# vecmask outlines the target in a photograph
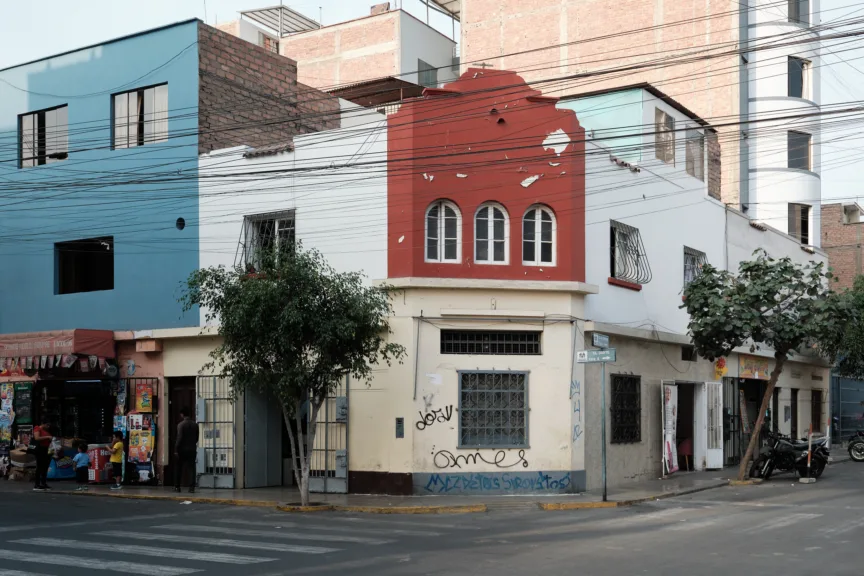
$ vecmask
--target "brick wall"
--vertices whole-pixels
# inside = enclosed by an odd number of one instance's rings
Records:
[[[642,0],[462,0],[461,57],[463,62],[484,62],[496,69],[516,71],[529,82],[644,63],[670,54],[696,52],[710,46],[735,46],[738,34],[738,0],[683,0],[646,2]],[[535,85],[549,95],[565,95],[649,82],[709,122],[734,118],[738,113],[738,55],[730,55],[707,60],[674,65],[656,66],[597,76]],[[722,201],[737,204],[739,196],[739,149],[737,127],[718,128],[722,142]]]
[[[839,278],[835,286],[841,289],[851,287],[856,277],[864,272],[862,268],[862,240],[864,240],[864,223],[844,223],[844,212],[842,204],[827,204],[822,206],[821,217],[822,249],[829,255],[829,264],[834,274]]]
[[[295,135],[340,127],[339,103],[336,98],[298,83],[296,62],[276,54],[205,24],[199,22],[199,153],[240,145],[259,147],[287,141]]]

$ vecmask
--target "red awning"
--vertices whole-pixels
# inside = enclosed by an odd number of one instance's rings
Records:
[[[0,335],[0,358],[13,357],[45,356],[49,355],[68,354],[92,355],[107,358],[115,358],[115,352],[113,331],[107,330],[72,329],[74,330],[63,330]]]

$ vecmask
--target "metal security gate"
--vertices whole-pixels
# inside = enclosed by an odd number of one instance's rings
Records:
[[[197,461],[198,486],[209,488],[235,488],[235,437],[234,406],[230,398],[230,389],[228,380],[221,377],[198,377],[196,383],[196,420],[199,425],[199,439]]]
[[[737,379],[733,378],[723,378],[723,414],[724,418],[723,435],[723,456],[725,466],[732,466],[740,463],[740,404],[738,400],[738,394]]]
[[[345,381],[336,388],[331,396],[327,397],[319,411],[316,436],[310,458],[310,491],[325,493],[347,493],[348,489],[347,475],[348,465],[348,376]]]
[[[244,402],[244,468],[245,481],[243,485],[246,489],[282,485],[283,481],[282,439],[283,421],[281,406],[279,402],[271,397],[255,390],[248,390],[243,394]]]
[[[707,401],[707,446],[706,469],[722,469],[724,461],[723,432],[723,385],[719,382],[705,382]]]
[[[831,375],[831,392],[830,396],[832,415],[838,421],[832,421],[831,435],[832,441],[840,443],[848,441],[860,429],[864,429],[864,382]]]

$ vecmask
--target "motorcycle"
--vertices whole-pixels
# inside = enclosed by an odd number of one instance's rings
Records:
[[[864,431],[858,430],[853,438],[851,438],[848,445],[848,450],[851,460],[858,462],[864,462]]]
[[[801,477],[806,477],[808,473],[808,444],[807,440],[797,441],[787,436],[769,431],[767,432],[768,444],[752,464],[750,470],[750,477],[768,480],[774,471],[786,472],[794,470]],[[827,465],[829,457],[828,442],[828,436],[812,440],[811,461],[809,471],[810,477],[819,478]]]

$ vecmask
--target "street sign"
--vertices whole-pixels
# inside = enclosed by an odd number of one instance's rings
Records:
[[[577,363],[616,362],[616,349],[607,349],[605,350],[587,350],[577,351]]]
[[[609,348],[609,336],[607,335],[594,332],[592,335],[593,346],[600,348]]]

